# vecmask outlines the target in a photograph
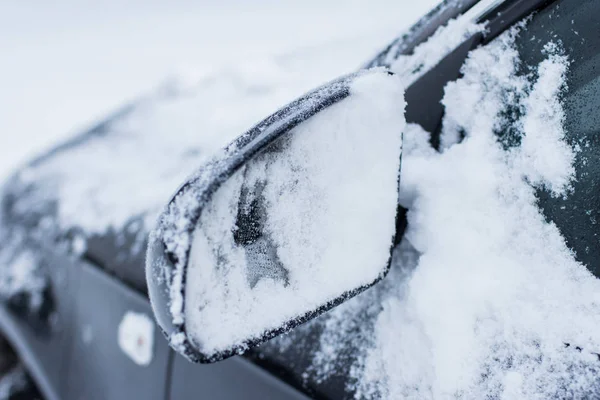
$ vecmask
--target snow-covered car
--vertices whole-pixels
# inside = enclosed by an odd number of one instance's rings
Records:
[[[233,90],[228,79],[207,78],[191,85],[166,87],[107,118],[105,122],[41,156],[15,173],[3,186],[0,220],[0,330],[2,337],[0,397],[60,399],[409,398],[596,398],[600,396],[600,214],[600,3],[595,0],[446,0],[356,72],[335,80],[287,105],[236,139],[255,122],[301,93],[282,80]],[[269,260],[268,266],[239,281],[211,282],[238,254],[233,242],[244,249],[243,260]],[[294,146],[293,137],[313,138],[282,174],[275,155]],[[242,202],[249,175],[265,201],[230,210],[219,205]],[[327,269],[286,268],[300,257]],[[271,260],[283,248],[286,259],[282,268]],[[275,250],[263,241],[267,221]],[[209,258],[217,267],[204,268]]]

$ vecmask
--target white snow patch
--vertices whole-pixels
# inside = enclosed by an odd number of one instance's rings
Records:
[[[574,174],[573,160],[574,152],[563,140],[562,122],[565,117],[561,104],[556,100],[562,87],[559,83],[564,82],[564,75],[566,71],[565,57],[557,53],[557,45],[551,42],[544,46],[549,55],[547,60],[543,61],[538,67],[539,77],[529,96],[525,100],[524,106],[526,114],[522,121],[523,135],[519,154],[516,161],[518,168],[522,169],[529,182],[534,185],[547,187],[553,194],[558,195],[564,192]]]
[[[155,326],[153,320],[145,314],[129,311],[124,314],[118,328],[118,344],[121,349],[132,361],[141,366],[146,366],[150,364],[153,358],[154,344],[154,334]]]
[[[204,211],[194,234],[186,282],[185,313],[187,334],[205,354],[227,350],[250,339],[258,339],[264,334],[354,289],[371,283],[380,277],[387,264],[393,234],[398,193],[397,185],[404,121],[403,87],[398,77],[377,71],[360,75],[351,83],[349,96],[298,126],[275,145],[282,150],[274,152],[267,151],[251,161],[220,188]],[[261,197],[264,208],[264,235],[248,244],[240,245],[234,238],[239,207],[251,207],[252,196]],[[250,194],[244,200],[244,189]]]

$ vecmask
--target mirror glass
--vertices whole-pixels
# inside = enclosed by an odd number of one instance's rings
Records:
[[[385,73],[359,75],[351,84],[349,96],[303,122],[266,147],[262,152],[248,161],[219,187],[203,209],[192,237],[185,282],[184,308],[186,332],[190,343],[207,357],[222,352],[243,351],[248,347],[314,316],[371,285],[383,277],[387,271],[394,234],[404,114],[403,92],[398,78]]]

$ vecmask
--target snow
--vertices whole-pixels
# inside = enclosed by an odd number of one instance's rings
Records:
[[[152,361],[154,349],[154,332],[155,328],[153,319],[143,313],[139,313],[131,311],[127,311],[124,315],[118,327],[118,344],[120,348],[132,361],[141,366],[148,366]],[[91,338],[85,342],[90,342]]]
[[[408,210],[408,227],[402,244],[396,249],[391,273],[375,289],[332,311],[321,337],[321,347],[309,372],[322,381],[335,371],[336,359],[346,351],[350,340],[361,354],[351,369],[357,398],[586,398],[597,389],[600,311],[600,282],[575,259],[555,225],[546,221],[536,205],[535,187],[545,187],[557,196],[568,196],[574,153],[564,142],[563,113],[560,98],[569,62],[557,42],[546,45],[546,59],[528,74],[518,73],[519,59],[514,44],[519,27],[497,38],[491,45],[472,51],[462,70],[464,77],[447,85],[443,102],[446,108],[443,130],[446,145],[441,153],[430,148],[427,134],[419,126],[409,125],[405,131],[405,148],[402,161],[401,202]],[[512,123],[504,117],[508,106],[522,109],[521,119]],[[510,124],[517,141],[495,136]],[[371,323],[359,319],[366,313],[372,315]],[[382,308],[373,310],[374,300]],[[458,130],[466,135],[459,141]]]
[[[215,194],[204,210],[193,236],[186,281],[185,310],[186,331],[200,350],[209,357],[215,353],[228,350],[280,327],[352,290],[368,285],[380,278],[388,263],[395,224],[404,103],[402,82],[397,76],[376,70],[353,77],[349,96],[295,128],[276,145],[278,152],[267,151],[234,174]],[[264,225],[260,239],[241,244],[233,237],[243,231],[243,225],[236,225],[239,213],[248,215],[255,199],[264,206]]]
[[[440,27],[423,43],[416,47],[410,55],[400,55],[389,63],[389,68],[400,76],[404,77],[407,87],[425,73],[440,62],[442,58],[458,47],[464,41],[478,32],[482,32],[485,28],[483,24],[476,24],[465,15],[456,19],[452,19],[445,25]]]

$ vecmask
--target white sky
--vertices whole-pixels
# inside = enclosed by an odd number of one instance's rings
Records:
[[[5,176],[14,166],[61,139],[78,132],[130,100],[151,89],[175,71],[215,69],[245,57],[259,58],[285,54],[301,56],[303,51],[339,41],[355,40],[360,43],[348,71],[376,52],[433,6],[438,0],[411,1],[407,0],[333,0],[325,2],[315,0],[259,1],[226,0],[221,2],[193,1],[182,0],[170,2],[132,0],[85,1],[54,1],[0,2],[0,177]],[[329,59],[336,54],[324,54],[314,59],[314,68],[326,67]]]

